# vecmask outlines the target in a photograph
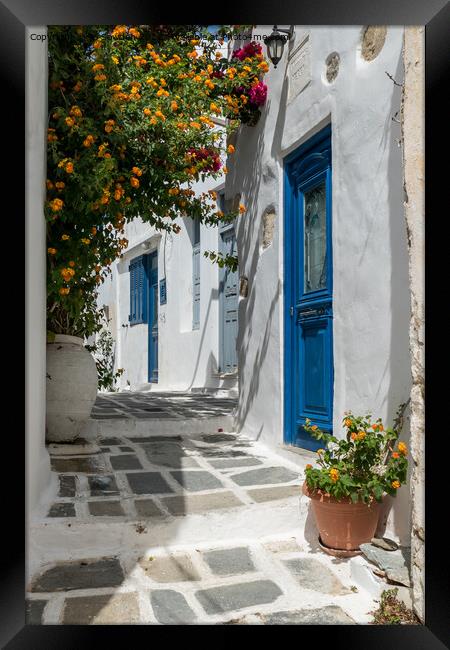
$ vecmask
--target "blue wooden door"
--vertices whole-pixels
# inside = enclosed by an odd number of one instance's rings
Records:
[[[333,410],[332,268],[331,229],[331,127],[327,127],[290,155],[286,162],[285,185],[285,396],[284,439],[286,443],[315,451],[321,445],[303,429],[307,417],[326,432],[332,432]]]
[[[220,313],[219,334],[219,368],[221,372],[233,372],[237,367],[237,354],[236,345],[238,329],[238,272],[225,268],[219,269],[219,309]],[[233,225],[222,228],[219,232],[219,250],[225,255],[236,255],[237,249],[235,231]]]
[[[158,382],[158,287],[158,257],[157,250],[147,256],[148,293],[148,382],[153,383]]]

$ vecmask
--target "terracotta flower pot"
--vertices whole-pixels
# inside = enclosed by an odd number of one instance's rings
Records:
[[[350,498],[338,500],[318,490],[310,491],[305,481],[303,487],[303,493],[311,499],[312,509],[322,545],[331,550],[346,552],[359,551],[360,544],[367,543],[374,537],[377,526],[381,504],[374,500],[368,504],[361,502],[353,503]]]

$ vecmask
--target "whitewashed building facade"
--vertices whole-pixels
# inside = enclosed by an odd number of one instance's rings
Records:
[[[167,237],[138,222],[127,227],[129,247],[102,288],[98,304],[108,306],[110,329],[116,341],[116,366],[126,369],[118,384],[120,388],[163,390],[221,389],[240,389],[236,428],[283,452],[294,447],[313,451],[319,445],[301,429],[306,417],[340,438],[342,416],[347,409],[361,415],[369,411],[391,426],[398,406],[409,398],[411,378],[408,332],[410,308],[407,243],[403,207],[399,113],[403,28],[325,27],[297,26],[276,69],[272,64],[264,80],[269,93],[259,121],[254,127],[242,126],[230,141],[237,151],[227,159],[228,175],[220,181],[197,189],[218,189],[227,205],[242,201],[248,210],[236,223],[239,270],[232,281],[232,305],[236,312],[231,330],[225,332],[224,287],[222,272],[202,255],[203,250],[217,250],[224,236],[217,229],[201,226],[199,236],[191,219],[180,219],[181,234]],[[154,319],[149,323],[130,322],[130,263],[144,255],[154,256],[155,283]],[[407,489],[396,498],[391,519],[395,517],[398,535],[409,536]],[[272,31],[272,26],[256,26],[251,37],[259,42]],[[152,366],[152,328],[157,337],[157,373]],[[200,285],[196,285],[196,252],[200,248],[199,271]],[[241,46],[245,41],[232,43],[231,50]],[[401,437],[408,439],[407,424]]]
[[[104,309],[109,329],[115,342],[114,357],[115,368],[123,368],[124,372],[117,382],[118,389],[167,391],[226,390],[229,395],[237,394],[237,274],[220,268],[202,255],[204,251],[229,250],[235,245],[234,225],[220,228],[202,225],[189,217],[179,217],[177,221],[181,231],[177,234],[157,231],[139,219],[126,226],[126,236],[129,242],[122,259],[114,263],[111,276],[100,286],[98,304]],[[194,189],[199,193],[213,189],[217,191],[219,204],[223,200],[224,182],[224,177],[197,184]]]

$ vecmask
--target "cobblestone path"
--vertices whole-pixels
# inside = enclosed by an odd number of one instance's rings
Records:
[[[358,593],[351,581],[348,562],[329,557],[304,542],[295,532],[301,528],[297,515],[302,479],[300,470],[244,436],[220,432],[214,434],[127,436],[125,426],[123,435],[100,437],[95,444],[78,445],[71,456],[64,447],[50,446],[52,470],[57,474],[59,489],[57,497],[36,527],[45,532],[51,546],[61,531],[77,540],[81,535],[91,551],[80,557],[75,548],[62,558],[56,540],[54,550],[41,543],[45,557],[41,562],[35,556],[27,592],[27,622],[33,624],[347,624],[368,622],[372,602],[366,593]],[[293,535],[260,537],[244,536],[235,522],[248,522],[249,530],[260,517],[282,516],[283,512],[290,513]],[[126,543],[126,530],[131,529],[142,540],[149,539],[149,546],[131,547]],[[196,541],[195,531],[210,525],[215,542]],[[117,531],[117,549],[110,553],[106,538],[111,530]],[[169,529],[177,532],[158,546],[154,541],[158,535]],[[192,523],[193,541],[180,543],[182,532]],[[216,530],[217,525],[227,532],[222,541]],[[234,538],[230,530],[234,525],[237,532]],[[270,532],[270,520],[265,527]]]

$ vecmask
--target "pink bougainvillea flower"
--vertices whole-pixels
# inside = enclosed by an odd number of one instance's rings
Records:
[[[265,103],[267,96],[267,85],[260,81],[259,83],[252,87],[248,92],[249,99],[251,103],[257,106],[261,106]]]

